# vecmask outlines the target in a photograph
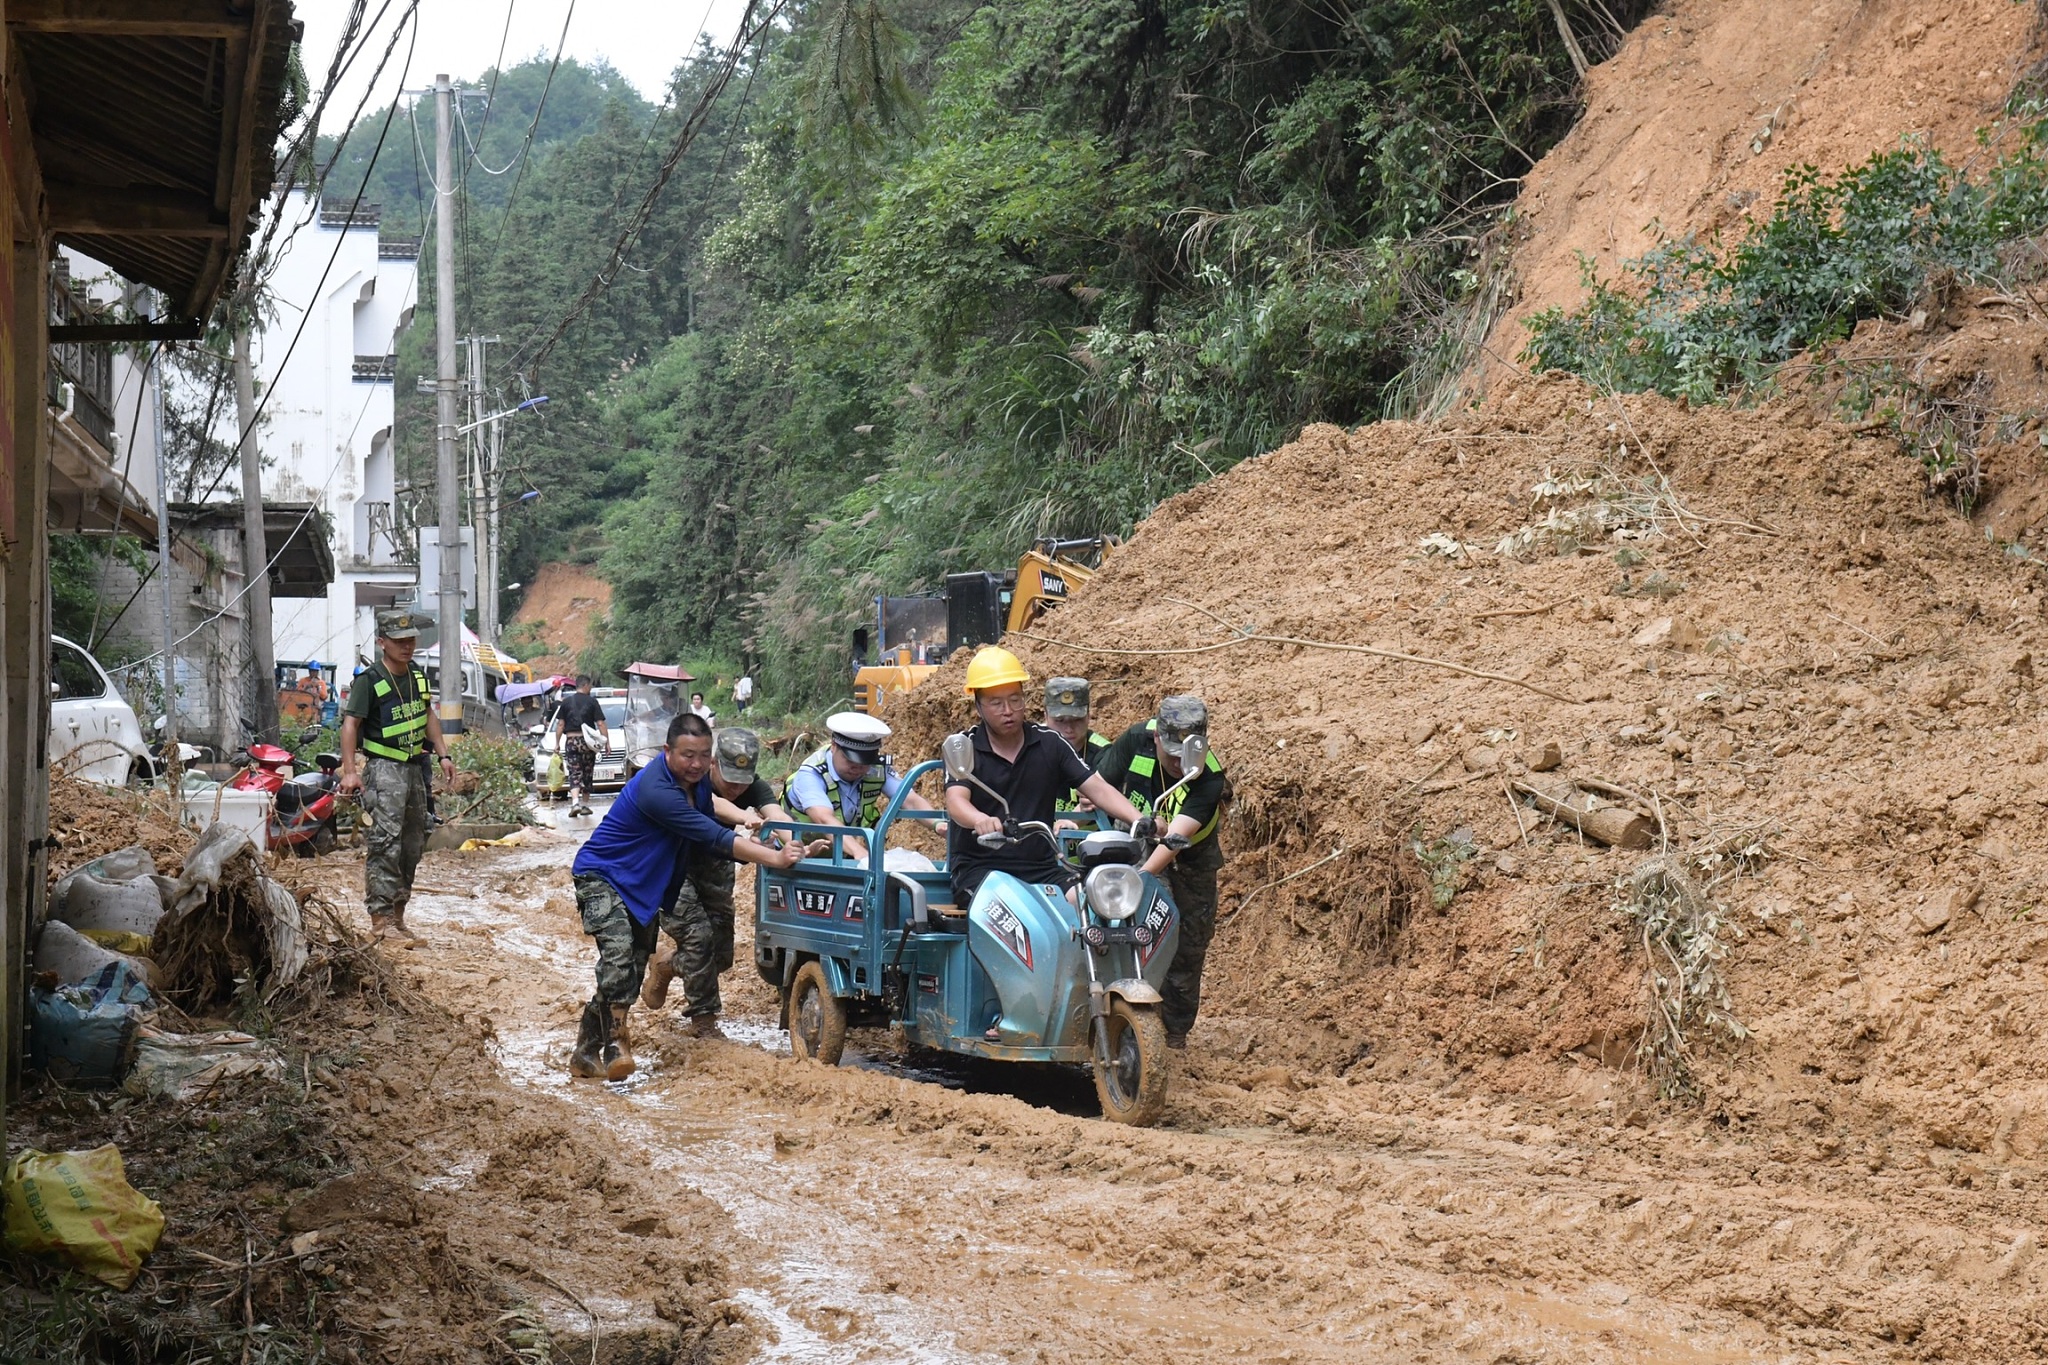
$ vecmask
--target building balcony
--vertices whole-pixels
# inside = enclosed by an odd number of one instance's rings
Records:
[[[382,355],[356,355],[353,360],[352,377],[353,382],[376,383],[389,383],[395,380],[397,358],[395,354]]]
[[[47,370],[47,397],[51,406],[65,412],[111,456],[114,452],[113,383],[113,344],[104,342],[63,342],[50,345]],[[49,321],[54,325],[73,325],[104,322],[109,320],[72,290],[67,271],[52,271],[49,284]]]

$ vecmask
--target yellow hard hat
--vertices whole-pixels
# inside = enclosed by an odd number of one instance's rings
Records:
[[[991,646],[980,649],[969,662],[966,678],[965,691],[970,696],[979,691],[1008,684],[1027,684],[1030,680],[1028,673],[1018,658],[1011,652],[1000,647]]]

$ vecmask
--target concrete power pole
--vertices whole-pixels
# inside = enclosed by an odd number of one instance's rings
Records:
[[[452,163],[453,87],[447,74],[435,77],[437,196],[436,214],[437,470],[440,557],[438,594],[439,676],[439,713],[443,732],[450,735],[462,731],[463,619],[460,571],[460,492],[457,455],[457,407],[458,391],[454,288],[454,171]]]
[[[250,352],[250,323],[245,319],[234,334],[233,363],[238,422],[241,428],[240,457],[244,517],[243,554],[254,688],[251,716],[256,739],[275,744],[280,736],[268,556],[261,485],[260,450],[254,426],[256,410]]]

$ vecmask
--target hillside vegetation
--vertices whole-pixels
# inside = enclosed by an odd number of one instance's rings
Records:
[[[1579,78],[1557,21],[1563,13],[1582,56],[1603,57],[1647,6],[1516,0],[1378,0],[1345,8],[1291,3],[1234,5],[840,0],[806,6],[747,57],[605,293],[556,338],[559,320],[603,263],[714,62],[707,50],[679,68],[675,97],[654,112],[603,72],[580,77],[606,101],[560,140],[533,149],[524,187],[507,209],[477,193],[457,223],[462,326],[504,338],[492,362],[552,398],[546,418],[517,430],[507,458],[545,496],[512,519],[505,577],[525,581],[545,558],[593,561],[616,591],[601,663],[638,655],[748,657],[769,692],[800,701],[838,693],[845,635],[874,594],[934,587],[948,570],[1003,565],[1036,535],[1126,531],[1159,501],[1321,420],[1355,423],[1440,402],[1466,351],[1457,343],[1496,306],[1490,243],[1522,176],[1577,117]],[[531,103],[495,115],[480,160],[502,166],[501,130],[531,121]],[[400,372],[427,370],[425,328],[414,329]],[[422,399],[407,392],[414,452],[431,428]],[[545,66],[508,71],[502,88],[532,94]]]

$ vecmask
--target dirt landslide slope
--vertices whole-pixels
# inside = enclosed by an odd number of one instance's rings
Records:
[[[1504,388],[1487,415],[1344,431],[1326,426],[1162,506],[1097,580],[1015,647],[1036,676],[1079,671],[1096,679],[1103,732],[1144,716],[1162,692],[1201,692],[1237,789],[1203,1029],[1247,1059],[1461,1094],[1544,1099],[1594,1135],[1686,1167],[1744,1161],[1757,1182],[1785,1182],[1789,1221],[1745,1254],[1773,1261],[1849,1229],[1792,1320],[1845,1323],[1940,1359],[2015,1359],[2048,1343],[2029,1217],[2048,1147],[2044,990],[2042,730],[2033,661],[2043,631],[2039,577],[1924,495],[1917,467],[1896,448],[1784,407],[1693,412],[1652,396],[1612,402],[1554,376]],[[1616,909],[1618,884],[1651,854],[1599,848],[1507,797],[1522,750],[1555,742],[1566,774],[1631,790],[1662,810],[1679,853],[1761,839],[1767,854],[1746,869],[1710,860],[1729,1009],[1746,1039],[1697,1023],[1690,1032],[1696,1100],[1660,1100],[1639,1045],[1652,1015],[1641,929]],[[924,754],[967,716],[956,662],[912,695],[898,753]],[[1231,640],[1217,616],[1258,633],[1389,649],[1521,678],[1569,698],[1367,655]],[[1730,1269],[1711,1225],[1672,1217],[1695,1246],[1666,1247],[1673,1276],[1709,1279]],[[1916,1211],[1981,1200],[1985,1245],[1967,1250],[1915,1223]],[[1896,1210],[1895,1226],[1837,1221],[1823,1206],[1848,1194]],[[1448,833],[1470,838],[1468,860],[1440,856]]]
[[[1832,174],[1916,135],[1957,158],[1969,157],[1976,130],[1993,122],[2007,94],[2041,50],[2036,7],[2004,0],[1826,0],[1793,6],[1773,0],[1676,0],[1637,27],[1614,58],[1592,69],[1586,81],[1586,114],[1567,137],[1532,167],[1516,204],[1515,305],[1491,331],[1486,379],[1514,360],[1527,341],[1526,321],[1543,308],[1577,303],[1582,257],[1607,278],[1655,245],[1660,234],[1731,232],[1751,216],[1768,214],[1786,170],[1808,163]]]

